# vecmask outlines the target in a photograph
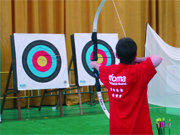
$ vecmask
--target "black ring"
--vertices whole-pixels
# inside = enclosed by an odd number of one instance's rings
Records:
[[[28,76],[32,79],[38,82],[42,82],[43,83],[48,82],[52,80],[59,74],[61,67],[61,59],[60,55],[58,51],[54,45],[47,41],[41,40],[37,40],[32,42],[25,48],[25,49],[23,53],[22,60],[23,67]],[[30,70],[27,64],[27,58],[29,51],[34,47],[38,45],[42,45],[46,46],[51,49],[54,53],[57,60],[57,65],[55,70],[50,76],[46,77],[39,77],[33,74]]]
[[[88,66],[89,63],[86,62],[86,57],[85,57],[88,50],[92,45],[94,45],[93,41],[92,40],[88,42],[83,49],[81,57],[82,61],[82,63],[86,71],[90,76],[94,77],[94,72],[92,72],[92,71]],[[112,49],[110,45],[105,42],[106,41],[100,40],[98,38],[97,43],[98,44],[100,44],[106,47],[111,55],[111,64],[115,64],[115,56]]]

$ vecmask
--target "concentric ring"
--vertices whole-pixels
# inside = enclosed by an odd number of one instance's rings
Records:
[[[110,45],[105,42],[106,41],[100,40],[98,38],[97,42],[97,46],[98,46],[97,52],[98,56],[101,56],[100,58],[98,57],[98,62],[100,59],[101,63],[99,64],[103,65],[106,65],[107,66],[115,63],[115,56],[112,49]],[[91,68],[89,64],[92,59],[93,55],[93,50],[94,46],[93,41],[89,41],[85,46],[83,49],[81,57],[83,66],[87,73],[93,77],[94,77],[93,69]]]
[[[55,46],[49,42],[44,40],[38,40],[31,42],[25,49],[23,53],[22,60],[23,67],[28,76],[32,79],[38,82],[48,82],[52,80],[59,74],[61,67],[61,58],[59,53]],[[43,62],[44,59],[44,64]]]
[[[33,63],[33,65],[35,68],[36,69],[39,71],[44,72],[48,70],[49,70],[52,65],[52,60],[50,56],[47,52],[43,51],[39,51],[35,53],[32,59]]]

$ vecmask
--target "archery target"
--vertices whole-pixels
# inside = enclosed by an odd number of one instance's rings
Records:
[[[22,90],[43,89],[65,88],[69,87],[68,77],[67,66],[67,59],[65,42],[65,38],[63,34],[18,34],[16,33],[13,35],[14,37],[15,61],[15,66],[17,77],[17,86],[18,90]]]
[[[95,83],[94,75],[93,70],[90,66],[89,64],[93,57],[93,51],[94,45],[91,39],[91,34],[89,33],[75,33],[74,36],[74,44],[76,61],[77,75],[77,79],[76,77],[79,86],[85,86],[94,85]],[[118,34],[97,34],[97,38],[98,38],[97,42],[98,48],[97,47],[98,62],[99,64],[108,66],[109,65],[118,63],[118,59],[115,56],[115,47],[118,41]]]
[[[107,65],[115,64],[115,56],[113,51],[109,44],[108,45],[105,41],[101,40],[97,40],[97,44],[98,46],[97,50],[98,62],[99,64],[109,66]],[[85,46],[82,51],[82,59],[81,57],[83,65],[88,74],[92,76],[93,77],[94,77],[94,73],[92,68],[91,68],[89,64],[90,62],[93,58],[93,51],[94,45],[92,41],[89,41]]]

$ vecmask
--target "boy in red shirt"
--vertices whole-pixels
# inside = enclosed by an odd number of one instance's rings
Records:
[[[90,66],[97,69],[99,73],[100,78],[104,85],[108,90],[110,110],[110,135],[125,134],[123,135],[131,134],[140,135],[138,134],[148,135],[153,134],[152,129],[149,111],[148,101],[147,94],[147,87],[149,82],[153,77],[156,73],[155,67],[156,67],[161,63],[162,59],[161,57],[153,55],[148,57],[138,58],[136,56],[137,52],[137,48],[136,44],[132,39],[128,38],[123,38],[118,41],[116,48],[116,56],[120,59],[120,63],[117,65],[114,64],[109,66],[102,66],[95,61],[91,61]]]

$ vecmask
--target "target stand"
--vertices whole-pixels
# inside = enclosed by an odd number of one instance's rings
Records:
[[[10,69],[8,75],[8,77],[6,85],[5,90],[3,97],[3,99],[1,107],[1,115],[2,115],[5,103],[7,95],[12,94],[16,94],[17,98],[18,113],[19,120],[21,120],[21,116],[20,105],[21,107],[20,102],[20,92],[19,94],[20,90],[19,92],[18,90],[14,88],[10,88],[9,86],[10,82],[13,69],[12,70],[12,65],[11,63]]]
[[[9,72],[8,78],[1,108],[1,114],[2,114],[6,98],[7,95],[15,93],[17,95],[18,107],[19,120],[21,119],[20,104],[20,91],[31,90],[45,90],[47,94],[46,89],[50,89],[54,91],[59,91],[60,105],[61,115],[62,117],[62,111],[61,90],[64,89],[69,88],[68,72],[67,67],[67,58],[66,51],[65,38],[64,34],[32,34],[14,33],[11,37],[12,62]],[[13,70],[13,88],[9,88],[9,84],[11,76]]]

